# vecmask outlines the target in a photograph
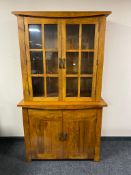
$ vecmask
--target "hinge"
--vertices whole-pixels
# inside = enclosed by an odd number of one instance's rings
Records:
[[[65,64],[65,59],[59,58],[59,68],[61,69],[65,69],[66,65],[65,66],[66,62]]]

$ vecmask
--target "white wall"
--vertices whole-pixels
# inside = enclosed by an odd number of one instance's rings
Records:
[[[86,0],[58,0],[60,1],[52,0],[45,1],[43,0],[0,0],[0,136],[19,136],[23,135],[22,120],[21,109],[16,107],[16,105],[22,98],[22,86],[20,64],[19,51],[18,40],[17,25],[17,21],[16,17],[11,14],[11,11],[19,10],[60,10],[58,11],[67,10],[111,10],[113,14],[109,16],[107,20],[107,26],[105,48],[105,61],[104,65],[103,88],[103,96],[109,105],[108,108],[105,108],[103,114],[103,121],[102,136],[131,136],[131,0],[92,0],[94,1]]]

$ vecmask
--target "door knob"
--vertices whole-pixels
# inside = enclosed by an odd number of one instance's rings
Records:
[[[67,135],[68,137],[67,133],[63,133],[63,140],[67,140]]]
[[[63,141],[67,140],[68,136],[68,134],[66,133],[61,133],[59,137],[60,142],[61,141]]]
[[[59,68],[61,69],[65,69],[66,65],[64,64],[66,64],[65,59],[59,58]]]
[[[66,67],[66,61],[67,60],[63,59],[63,69],[67,68]]]
[[[62,58],[59,58],[59,68],[62,69],[63,67],[63,62]]]

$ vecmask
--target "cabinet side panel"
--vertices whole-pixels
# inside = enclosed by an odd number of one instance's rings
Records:
[[[97,71],[96,86],[96,100],[100,100],[101,96],[102,80],[103,67],[104,55],[104,49],[105,35],[106,21],[106,17],[100,17],[99,22],[99,34],[98,49],[98,55],[97,59],[98,57],[97,67]]]
[[[101,130],[102,116],[102,109],[98,109],[97,111],[97,115],[96,130],[96,137],[95,150],[95,154],[94,159],[95,161],[99,161],[100,159],[100,150],[101,136]]]
[[[28,109],[22,109],[23,115],[23,122],[24,132],[24,136],[26,151],[26,160],[29,161],[31,160],[31,150],[30,139],[29,126],[29,122]]]
[[[24,98],[25,100],[29,100],[29,94],[28,79],[27,70],[26,57],[25,42],[25,38],[24,23],[24,19],[23,17],[19,17],[19,15],[17,19],[18,21],[18,25],[19,41],[20,52],[21,64],[22,77],[23,85],[23,92]]]

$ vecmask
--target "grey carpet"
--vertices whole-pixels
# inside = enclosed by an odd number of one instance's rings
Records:
[[[65,160],[59,161],[32,161],[31,163],[27,163],[25,160],[24,155],[24,144],[22,140],[11,140],[0,139],[0,175],[131,175],[131,141],[121,141],[123,140],[115,141],[102,141],[101,150],[101,160],[99,163],[91,161],[82,161],[84,160],[70,161]]]

